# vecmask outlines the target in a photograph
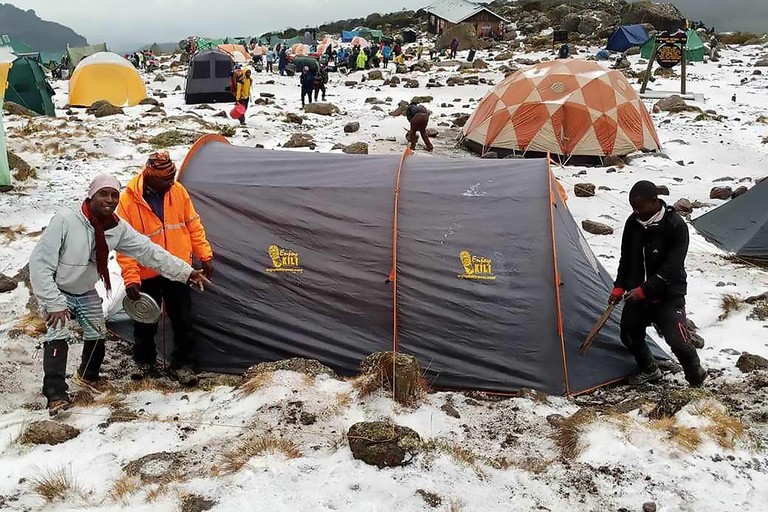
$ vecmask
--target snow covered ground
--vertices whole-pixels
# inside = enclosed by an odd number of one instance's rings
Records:
[[[0,510],[177,510],[191,494],[212,500],[215,510],[322,511],[448,510],[455,511],[588,511],[641,510],[644,502],[655,501],[659,511],[764,511],[768,502],[768,458],[765,452],[768,375],[744,375],[734,365],[742,350],[768,357],[768,323],[746,319],[752,308],[746,307],[719,321],[721,297],[726,293],[746,297],[768,291],[768,271],[728,260],[691,228],[688,311],[707,343],[700,356],[711,373],[703,399],[694,400],[669,420],[650,420],[646,413],[667,389],[686,389],[680,374],[665,375],[664,384],[641,391],[618,387],[575,399],[534,397],[493,400],[478,394],[432,393],[416,407],[402,407],[380,392],[362,398],[353,383],[283,371],[275,373],[248,397],[229,386],[209,386],[199,390],[125,389],[126,345],[114,341],[104,371],[123,387],[121,395],[99,396],[94,404],[78,407],[61,420],[81,430],[80,436],[60,445],[22,446],[18,437],[30,422],[47,419],[39,389],[43,370],[39,340],[18,329],[30,294],[23,284],[0,299]],[[452,114],[471,112],[489,85],[425,88],[428,78],[445,79],[458,73],[451,67],[407,75],[420,81],[420,88],[385,87],[377,80],[347,88],[343,81],[361,79],[361,72],[348,76],[331,75],[327,100],[342,110],[337,116],[306,115],[302,126],[284,122],[286,112],[301,114],[297,78],[255,75],[253,94],[274,93],[271,105],[251,105],[244,130],[233,120],[215,116],[231,105],[204,110],[183,104],[183,77],[162,69],[164,83],[146,75],[148,91],[157,96],[167,117],[145,115],[153,106],[126,107],[126,115],[96,119],[79,109],[66,114],[66,82],[56,82],[57,120],[4,116],[9,148],[37,169],[37,178],[17,183],[14,192],[0,195],[0,224],[19,233],[0,234],[0,272],[14,277],[24,266],[40,231],[59,207],[79,200],[94,174],[112,172],[125,184],[140,168],[152,148],[147,138],[171,129],[201,132],[225,125],[237,128],[232,144],[278,149],[295,132],[311,133],[319,151],[330,151],[335,143],[368,142],[372,153],[400,153],[404,146],[405,117],[390,117],[400,100],[431,94],[432,125],[440,131],[434,155],[471,159],[477,157],[455,147]],[[652,114],[667,157],[647,155],[611,173],[607,167],[560,167],[554,171],[571,196],[567,204],[577,222],[590,218],[613,226],[613,236],[585,235],[600,260],[612,274],[617,268],[622,227],[629,212],[626,193],[635,181],[646,178],[670,188],[669,204],[683,197],[710,205],[694,211],[694,218],[721,202],[708,197],[714,185],[749,186],[768,173],[767,125],[756,121],[768,112],[768,76],[753,76],[749,64],[765,51],[754,46],[723,51],[721,62],[689,66],[688,91],[704,94],[703,110],[713,109],[725,119],[694,122],[695,114]],[[403,468],[379,470],[353,459],[343,435],[357,421],[387,419],[414,429],[433,446]],[[301,454],[295,459],[276,452],[256,456],[234,474],[222,470],[226,451],[252,435],[289,440]],[[173,476],[156,483],[132,481],[123,468],[130,462],[159,451],[173,453],[172,462],[156,461],[159,474],[174,466]],[[48,505],[35,490],[35,479],[63,468],[82,489]],[[591,199],[572,196],[573,184],[587,181],[602,187]],[[564,428],[560,421],[582,409],[597,415]],[[492,67],[478,75],[496,83],[503,78],[496,63],[481,51]],[[650,88],[675,91],[678,81],[659,79]],[[108,421],[116,410],[133,412],[132,421]],[[186,155],[190,144],[169,148],[177,163]],[[360,132],[345,135],[342,128],[350,121],[360,121]],[[372,96],[386,102],[377,110],[364,101]],[[77,361],[80,345],[74,344],[69,361]],[[567,443],[567,433],[576,431],[575,444]],[[725,419],[735,416],[745,432]],[[515,57],[541,58],[545,52]],[[645,68],[631,57],[635,70]],[[129,489],[119,494],[116,482]]]

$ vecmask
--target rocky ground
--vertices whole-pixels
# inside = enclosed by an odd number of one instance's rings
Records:
[[[287,363],[251,372],[247,378],[205,375],[199,389],[185,390],[164,379],[141,385],[127,379],[129,346],[112,339],[105,373],[115,381],[115,392],[98,396],[78,395],[78,406],[55,424],[47,423],[39,388],[41,374],[40,323],[35,319],[23,269],[33,245],[55,210],[79,198],[93,175],[110,171],[124,183],[141,167],[150,151],[163,147],[179,162],[200,133],[223,133],[233,144],[283,150],[399,153],[404,149],[406,123],[400,103],[419,96],[432,112],[436,156],[476,159],[456,144],[460,126],[486,92],[512,70],[551,56],[546,48],[522,50],[517,40],[479,52],[481,63],[444,62],[403,73],[332,75],[326,105],[301,110],[297,78],[256,75],[245,128],[225,116],[232,105],[188,106],[183,102],[184,67],[167,67],[145,77],[151,101],[110,114],[108,106],[91,110],[66,108],[66,82],[56,83],[57,119],[10,114],[4,117],[10,151],[30,165],[17,171],[15,191],[0,196],[0,271],[11,279],[1,280],[0,298],[0,509],[19,510],[88,508],[106,510],[230,510],[253,507],[254,495],[267,510],[464,510],[564,510],[759,511],[768,500],[767,452],[768,328],[765,299],[745,300],[768,290],[767,270],[725,257],[691,229],[689,313],[706,343],[700,354],[711,375],[703,391],[690,392],[675,367],[668,367],[662,384],[632,390],[620,385],[568,400],[527,391],[519,398],[498,398],[476,393],[430,392],[403,406],[365,379],[344,381],[312,363]],[[652,115],[667,156],[639,155],[601,167],[556,166],[555,173],[570,195],[568,206],[578,223],[593,221],[608,227],[584,233],[598,258],[612,273],[616,270],[623,221],[629,213],[625,194],[634,181],[648,178],[667,188],[669,204],[680,203],[694,218],[728,199],[728,192],[711,192],[714,187],[748,187],[765,175],[768,97],[768,81],[755,66],[767,50],[755,45],[722,50],[720,62],[690,66],[689,89],[705,96],[702,103],[688,102],[699,111],[667,105]],[[353,424],[389,420],[418,434],[392,429],[398,440],[386,456],[408,464],[382,469],[361,462],[366,438],[387,435],[386,427],[348,434]],[[657,77],[652,89],[675,90],[675,77]],[[640,73],[646,68],[637,55],[630,57],[628,73]],[[596,47],[579,46],[579,59],[595,53]],[[69,360],[76,361],[81,346],[74,343]]]

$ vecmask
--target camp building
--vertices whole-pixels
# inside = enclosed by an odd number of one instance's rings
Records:
[[[428,15],[428,32],[439,35],[452,27],[461,23],[468,23],[473,25],[478,36],[487,37],[501,32],[501,24],[507,21],[481,3],[464,0],[439,0],[423,9]]]

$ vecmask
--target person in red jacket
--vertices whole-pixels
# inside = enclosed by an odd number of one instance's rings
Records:
[[[166,151],[151,154],[143,171],[132,179],[121,196],[117,214],[139,232],[145,235],[172,254],[190,264],[193,255],[201,262],[205,276],[210,279],[213,274],[213,254],[202,223],[185,188],[175,180],[176,168]],[[173,329],[174,345],[170,358],[170,373],[184,385],[194,385],[197,379],[192,368],[193,343],[191,337],[191,299],[189,287],[166,279],[151,269],[141,266],[135,259],[119,253],[117,259],[120,266],[128,297],[137,300],[142,292],[149,294],[158,303],[165,302],[165,310]],[[157,324],[146,324],[134,322],[134,357],[142,376],[152,376],[155,372]]]

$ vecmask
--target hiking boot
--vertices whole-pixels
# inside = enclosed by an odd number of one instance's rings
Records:
[[[83,388],[98,394],[109,391],[111,387],[107,379],[101,377],[95,380],[85,379],[80,373],[78,369],[72,377],[72,383],[76,386]]]
[[[133,380],[137,380],[154,379],[161,378],[162,376],[161,372],[159,372],[154,364],[142,363],[137,363],[135,368],[130,377]]]
[[[702,387],[704,383],[708,376],[707,372],[703,367],[699,365],[695,371],[694,376],[690,378],[686,375],[686,379],[689,383],[690,387],[694,388],[698,388]]]
[[[48,401],[47,408],[49,413],[49,417],[54,417],[60,412],[67,410],[70,406],[70,399],[62,399],[60,400],[56,400]]]
[[[169,376],[176,380],[181,384],[185,386],[192,386],[196,385],[198,380],[196,375],[193,370],[189,367],[181,367],[183,368],[169,369]]]
[[[244,117],[242,117],[239,119],[240,125],[244,126],[245,124],[246,126],[246,122]]]
[[[642,371],[628,379],[628,384],[632,386],[638,386],[646,384],[653,383],[658,381],[662,378],[662,374],[659,368],[656,367],[651,370],[646,371]]]

